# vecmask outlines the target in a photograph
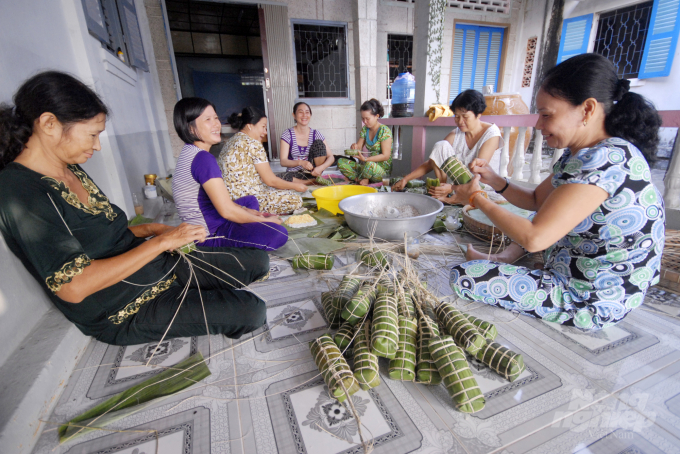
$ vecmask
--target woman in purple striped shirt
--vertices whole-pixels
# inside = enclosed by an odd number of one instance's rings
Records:
[[[297,102],[293,108],[293,116],[296,122],[295,126],[284,131],[281,137],[280,150],[280,164],[289,169],[278,176],[286,181],[307,184],[313,184],[315,177],[320,177],[325,169],[334,163],[334,157],[321,132],[308,126],[312,116],[312,111],[309,105],[303,102]]]
[[[285,244],[288,238],[287,232],[277,215],[266,219],[260,211],[257,198],[251,194],[232,201],[228,190],[222,178],[222,173],[215,157],[208,151],[212,146],[221,142],[221,123],[217,115],[213,104],[203,98],[183,98],[174,107],[174,123],[176,131],[185,144],[178,159],[173,179],[173,196],[179,215],[183,222],[204,226],[211,236],[222,237],[204,241],[200,246],[215,247],[249,247],[267,250],[275,250]]]

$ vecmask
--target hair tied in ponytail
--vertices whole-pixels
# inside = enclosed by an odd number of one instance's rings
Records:
[[[616,88],[616,93],[614,97],[614,98],[617,102],[621,100],[621,99],[625,94],[629,92],[630,88],[630,80],[623,78],[625,79],[620,79],[617,81]]]

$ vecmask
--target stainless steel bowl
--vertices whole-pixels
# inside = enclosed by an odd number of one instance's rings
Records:
[[[362,236],[369,237],[370,232],[374,230],[374,237],[386,240],[403,240],[405,232],[417,232],[421,234],[426,232],[432,228],[437,214],[443,209],[443,203],[429,196],[398,192],[396,193],[372,193],[358,195],[346,198],[339,203],[339,207],[344,213],[347,224],[353,231]],[[416,217],[392,219],[371,217],[360,214],[366,207],[372,205],[389,206],[412,205],[422,214]]]

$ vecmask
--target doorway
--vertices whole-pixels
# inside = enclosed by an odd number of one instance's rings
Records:
[[[214,104],[223,126],[223,140],[237,133],[228,126],[227,119],[234,112],[240,113],[244,107],[254,106],[267,114],[267,106],[265,102],[263,53],[260,26],[260,15],[256,5],[183,0],[165,0],[179,82],[181,97],[203,97]],[[211,153],[218,154],[222,144],[214,146]],[[269,153],[268,141],[262,144]]]

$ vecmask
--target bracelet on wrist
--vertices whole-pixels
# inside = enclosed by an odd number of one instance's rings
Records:
[[[488,199],[488,195],[485,191],[481,190],[479,190],[472,193],[469,199],[469,204],[473,209],[477,208],[474,203],[474,199],[476,195],[480,194],[484,197]]]
[[[496,192],[497,194],[501,194],[508,189],[510,183],[508,178],[506,176],[505,180],[506,184],[504,186],[501,190],[497,190]]]

